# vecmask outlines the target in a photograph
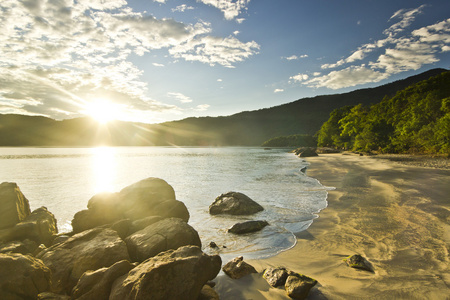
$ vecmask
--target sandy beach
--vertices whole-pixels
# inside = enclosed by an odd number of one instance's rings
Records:
[[[308,230],[299,234],[297,245],[293,248],[269,259],[247,261],[260,272],[269,266],[283,266],[294,271],[315,278],[318,282],[306,299],[450,299],[450,275],[449,260],[450,238],[450,170],[446,169],[428,168],[401,164],[388,160],[364,156],[336,154],[327,154],[305,159],[311,164],[306,174],[317,179],[325,186],[336,188],[329,191],[327,208],[320,212],[319,218],[315,220]],[[282,289],[271,288],[260,275],[254,274],[239,280],[232,280],[224,276],[218,277],[216,288],[222,299],[289,299]],[[352,254],[361,254],[371,262],[375,269],[375,274],[347,267],[343,259]]]

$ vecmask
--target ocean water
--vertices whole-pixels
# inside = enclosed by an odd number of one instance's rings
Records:
[[[104,191],[116,192],[133,183],[148,177],[157,177],[166,180],[174,189],[178,200],[182,201],[186,204],[191,216],[189,223],[199,232],[205,252],[221,254],[224,261],[242,254],[245,258],[262,258],[272,256],[295,245],[295,234],[308,228],[320,211],[326,207],[327,188],[323,186],[315,179],[307,176],[301,169],[308,166],[307,162],[282,149],[243,148],[237,147],[210,148],[144,147],[102,147],[98,148],[0,148],[0,182],[16,182],[29,201],[32,210],[45,206],[56,216],[60,233],[72,230],[70,223],[75,213],[87,207],[88,200],[97,193]],[[266,210],[251,216],[210,216],[207,209],[217,196],[228,191],[242,192],[263,206]],[[247,220],[266,220],[271,224],[260,232],[243,235],[227,234],[227,229],[237,222],[242,222]],[[212,240],[220,247],[217,251],[207,246]]]

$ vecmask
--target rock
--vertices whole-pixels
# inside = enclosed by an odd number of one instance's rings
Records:
[[[26,239],[22,241],[12,241],[7,243],[0,246],[0,253],[11,253],[30,254],[34,253],[38,247],[37,243],[28,239]]]
[[[164,219],[141,230],[136,232],[125,239],[128,249],[131,258],[135,261],[141,262],[162,252],[171,249],[176,249],[182,246],[193,245],[201,247],[201,242],[198,234],[196,230],[182,220],[177,218],[170,218],[168,219]]]
[[[31,213],[28,200],[26,198],[22,193],[16,183],[4,182],[0,184],[0,230],[12,227],[16,224],[24,220]]]
[[[206,284],[207,285],[204,285],[197,300],[218,300],[220,299],[218,294],[217,293],[213,288]]]
[[[356,255],[352,255],[345,259],[344,260],[347,264],[349,266],[353,268],[355,268],[368,271],[370,272],[374,272],[374,269],[371,263],[366,259],[362,256],[358,254],[354,254]]]
[[[118,221],[117,221],[110,226],[109,228],[117,232],[121,239],[125,239],[128,236],[134,232],[133,230],[132,232],[132,221],[129,219],[123,219]]]
[[[118,279],[114,284],[109,299],[112,300],[126,300],[131,299],[135,300],[148,299],[177,299],[196,300],[206,282],[215,278],[220,270],[221,262],[220,256],[216,255],[212,256],[207,255],[202,252],[199,247],[193,246],[185,246],[174,250],[169,250],[147,260],[140,264],[129,272],[128,275]]]
[[[286,293],[287,291],[288,296],[294,299],[306,299],[311,289],[317,282],[316,280],[306,276],[304,275],[297,274],[293,275],[290,275],[286,280],[285,287]]]
[[[228,232],[236,234],[242,234],[256,232],[261,230],[269,224],[267,221],[263,221],[259,220],[257,221],[248,221],[240,223],[238,223],[234,225],[230,228],[229,227]]]
[[[42,207],[35,210],[21,222],[15,225],[11,230],[9,237],[10,240],[20,240],[29,239],[34,241],[40,244],[45,244],[46,246],[50,246],[55,236],[58,232],[57,226],[56,219],[52,213],[48,211],[46,207]]]
[[[37,298],[39,300],[69,300],[71,299],[70,296],[65,295],[57,294],[50,292],[46,292],[39,294]]]
[[[0,254],[0,299],[36,299],[39,293],[47,291],[50,287],[50,283],[51,273],[50,269],[45,266],[41,260],[32,257],[28,255],[16,254]]]
[[[209,213],[213,215],[220,214],[243,215],[249,215],[254,214],[260,211],[264,210],[264,208],[244,194],[237,192],[228,192],[217,197],[214,202],[210,205],[209,209]]]
[[[60,235],[56,236],[54,240],[53,241],[52,245],[60,244],[60,243],[64,242],[70,238],[70,236],[65,234]]]
[[[264,271],[263,276],[269,284],[273,287],[275,287],[284,286],[289,275],[295,274],[293,272],[289,271],[286,268],[280,267],[277,268],[268,268]]]
[[[139,230],[141,230],[147,227],[148,226],[158,222],[164,219],[163,217],[159,216],[148,216],[150,217],[143,218],[132,222],[132,226],[131,230],[133,233]]]
[[[72,299],[81,299],[85,300],[96,299],[108,299],[110,294],[111,288],[115,280],[123,275],[127,274],[130,270],[136,267],[127,260],[123,260],[116,263],[108,268],[102,268],[95,271],[88,271],[83,274],[79,280],[72,293]]]
[[[129,186],[123,189],[118,193],[106,193],[98,194],[91,198],[88,203],[88,209],[76,213],[72,222],[73,231],[76,233],[106,224],[111,224],[123,219],[129,219],[133,221],[152,216],[159,216],[164,218],[173,217],[181,218],[187,223],[189,219],[189,213],[184,203],[175,199],[175,193],[172,187],[164,180],[157,178],[147,178]]]
[[[315,148],[311,148],[307,147],[305,148],[300,148],[296,150],[296,154],[300,157],[311,157],[318,156],[318,154],[316,152]]]
[[[219,248],[215,242],[213,241],[212,241],[209,243],[209,247],[215,249]]]
[[[239,279],[243,277],[252,273],[257,273],[256,269],[254,267],[247,263],[243,261],[243,257],[241,256],[230,261],[226,264],[224,265],[222,269],[226,275],[233,279]]]
[[[129,260],[126,244],[120,238],[115,231],[108,229],[97,228],[74,235],[64,242],[50,247],[41,252],[37,255],[51,270],[53,274],[52,279],[52,291],[59,294],[70,294],[73,288],[83,273],[89,270],[96,270],[103,267],[108,267],[121,260]]]

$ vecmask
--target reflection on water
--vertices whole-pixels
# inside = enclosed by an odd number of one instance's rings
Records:
[[[92,165],[93,171],[94,187],[95,193],[106,192],[111,192],[115,191],[116,187],[114,185],[115,179],[117,175],[117,169],[114,148],[108,147],[99,147],[91,149],[92,153]]]

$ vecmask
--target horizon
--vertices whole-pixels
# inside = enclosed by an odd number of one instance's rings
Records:
[[[103,123],[116,119],[123,121],[155,124],[195,117],[210,117],[225,116],[283,105],[301,99],[324,95],[345,93],[386,84],[437,68],[447,69],[450,64],[450,19],[446,13],[450,10],[450,2],[441,0],[429,1],[425,4],[419,1],[392,1],[365,2],[349,1],[334,3],[285,1],[282,5],[268,1],[194,0],[181,2],[172,0],[70,1],[50,2],[43,0],[37,2],[5,0],[0,5],[3,12],[0,55],[0,114],[38,115],[58,120],[90,116]]]

